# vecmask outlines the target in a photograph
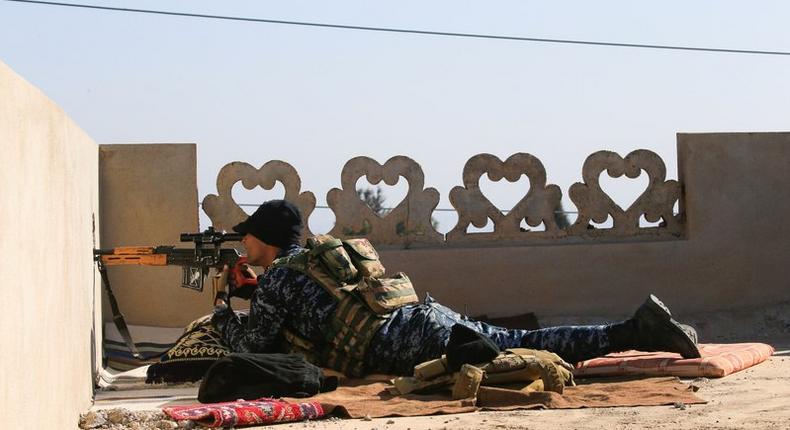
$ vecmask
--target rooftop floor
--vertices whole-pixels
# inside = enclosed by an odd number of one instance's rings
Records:
[[[693,382],[701,388],[697,394],[709,403],[702,405],[604,408],[499,412],[487,412],[419,417],[380,418],[369,420],[328,420],[280,424],[273,428],[302,429],[354,429],[361,430],[384,429],[388,430],[417,429],[541,429],[560,428],[593,430],[631,428],[651,428],[655,429],[752,428],[790,429],[790,351],[788,342],[774,343],[777,348],[776,354],[765,362],[747,370],[719,379],[700,379]],[[126,408],[133,410],[149,410],[168,405],[196,403],[197,385],[168,388],[97,392],[94,409]],[[247,428],[263,428],[271,426]]]

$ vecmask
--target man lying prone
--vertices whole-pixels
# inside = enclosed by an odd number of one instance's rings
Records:
[[[692,327],[676,322],[661,301],[652,295],[638,308],[633,317],[624,321],[602,325],[560,326],[534,330],[508,329],[470,319],[437,302],[429,296],[421,303],[407,304],[385,314],[372,313],[356,295],[328,286],[325,279],[291,263],[311,253],[298,245],[303,224],[299,209],[283,199],[264,202],[248,219],[232,228],[237,232],[245,235],[242,242],[246,250],[248,264],[269,268],[260,277],[247,268],[234,267],[230,271],[231,286],[237,288],[246,285],[253,288],[248,323],[242,324],[223,295],[218,295],[212,320],[232,352],[269,352],[280,349],[283,341],[292,349],[305,344],[311,345],[315,364],[336,369],[355,376],[370,373],[410,375],[415,365],[439,357],[444,353],[454,324],[462,324],[489,338],[501,349],[520,347],[554,352],[568,362],[573,363],[618,351],[631,350],[676,352],[687,358],[699,358],[696,332]]]

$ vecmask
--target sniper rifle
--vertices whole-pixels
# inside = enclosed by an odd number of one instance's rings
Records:
[[[213,227],[209,227],[203,233],[181,233],[180,242],[194,242],[194,248],[178,248],[168,245],[148,247],[122,247],[107,249],[94,249],[94,255],[113,314],[113,320],[119,332],[135,358],[139,359],[143,358],[136,348],[112,290],[107,272],[107,266],[128,265],[162,266],[173,265],[182,266],[182,287],[201,292],[204,286],[204,280],[211,268],[221,272],[224,266],[234,267],[242,256],[236,249],[220,247],[224,242],[240,241],[244,235],[234,233],[216,232]],[[231,289],[229,296],[249,297],[250,291],[241,291],[241,289]]]

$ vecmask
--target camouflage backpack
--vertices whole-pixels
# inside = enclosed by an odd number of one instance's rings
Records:
[[[310,342],[290,332],[285,332],[285,338],[291,350],[301,352],[313,361],[353,376],[362,376],[364,358],[369,342],[384,322],[388,314],[400,307],[418,302],[416,293],[408,277],[400,272],[391,277],[384,277],[385,269],[379,260],[379,255],[366,238],[341,240],[328,235],[318,235],[307,239],[307,248],[304,252],[275,260],[271,267],[287,267],[305,273],[319,284],[337,300],[338,305],[331,321],[331,328],[326,338],[329,348],[325,351],[317,350]]]

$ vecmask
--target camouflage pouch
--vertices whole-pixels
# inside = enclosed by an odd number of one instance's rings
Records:
[[[356,290],[370,309],[380,315],[389,313],[405,305],[417,303],[419,300],[411,282],[404,273],[400,272],[389,278],[363,278],[358,284]]]
[[[446,356],[442,356],[442,358],[433,359],[419,364],[414,367],[414,377],[421,380],[428,380],[443,374],[450,373],[448,367]]]
[[[482,381],[485,376],[485,372],[479,368],[476,367],[469,364],[463,364],[458,374],[454,385],[452,389],[452,397],[454,400],[458,400],[470,398],[476,398]]]
[[[556,354],[545,350],[540,350],[521,348],[511,348],[505,350],[505,353],[514,354],[523,356],[532,355],[543,361],[550,362],[555,365],[566,386],[576,386],[573,375],[574,366],[566,362]]]
[[[519,355],[508,350],[490,362],[479,367],[485,371],[484,385],[500,385],[521,382],[525,383],[542,380],[542,391],[552,391],[562,394],[565,386],[572,384],[561,371],[562,367],[554,363],[544,356],[540,357],[533,355]]]
[[[330,277],[340,283],[348,283],[352,282],[358,278],[359,274],[357,269],[353,263],[341,240],[332,237],[328,235],[317,235],[306,240],[310,258],[317,259],[320,265]]]
[[[383,277],[385,274],[385,269],[379,260],[379,256],[377,252],[370,242],[364,238],[348,239],[343,241],[344,247],[349,255],[352,262],[358,271],[361,277]]]

